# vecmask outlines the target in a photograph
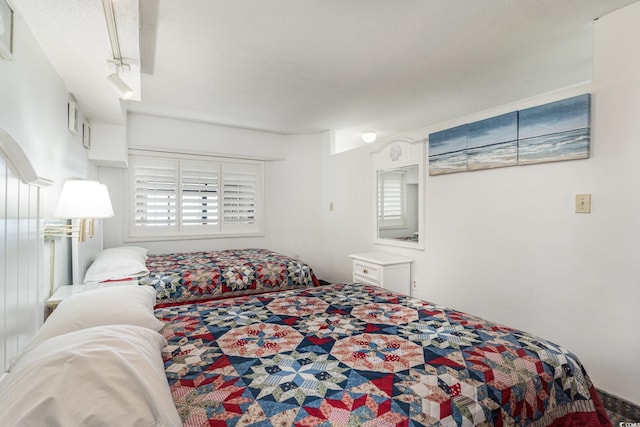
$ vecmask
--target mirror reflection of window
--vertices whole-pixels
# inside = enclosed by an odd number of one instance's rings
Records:
[[[407,171],[401,170],[379,171],[378,213],[378,222],[379,228],[401,227],[405,227],[406,223],[405,218],[405,203],[404,176]]]
[[[378,171],[378,238],[412,242],[418,242],[419,238],[418,231],[419,190],[418,175],[418,165],[400,168],[383,170]]]

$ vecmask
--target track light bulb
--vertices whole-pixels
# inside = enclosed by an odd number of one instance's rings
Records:
[[[113,73],[106,78],[111,84],[114,89],[118,94],[120,98],[125,99],[130,99],[133,95],[133,90],[119,77],[118,73]]]

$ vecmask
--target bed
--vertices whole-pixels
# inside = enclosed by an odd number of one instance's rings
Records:
[[[156,289],[158,306],[167,306],[192,301],[204,301],[235,296],[278,291],[319,285],[319,281],[310,266],[302,261],[267,249],[234,249],[152,255],[147,255],[147,249],[133,246],[125,246],[107,249],[98,254],[86,273],[85,283],[114,281],[135,278],[140,285],[149,285]]]
[[[590,426],[611,425],[593,385],[576,356],[560,346],[522,331],[486,321],[477,317],[371,286],[359,284],[335,284],[320,287],[158,308],[155,312],[157,318],[166,323],[162,332],[168,343],[163,352],[165,370],[175,404],[185,426],[226,426],[257,425],[272,426],[359,425],[429,426],[514,425],[555,426],[563,425]]]
[[[261,293],[318,285],[318,281],[310,266],[299,260],[267,249],[241,249],[155,255],[150,255],[145,264],[150,272],[148,276],[140,279],[140,284],[153,286],[157,292],[158,304],[165,305],[189,301],[209,300],[224,297]]]
[[[43,425],[230,426],[611,426],[600,400],[583,366],[574,354],[553,343],[530,334],[437,305],[372,286],[354,283],[329,285],[154,308],[156,293],[152,287],[135,285],[104,287],[73,295],[61,302],[0,383],[0,426]]]

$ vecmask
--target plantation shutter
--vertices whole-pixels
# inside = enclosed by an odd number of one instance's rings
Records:
[[[401,226],[405,224],[404,211],[404,172],[398,171],[382,171],[379,175],[378,208],[378,220],[380,226],[385,227]]]
[[[134,159],[131,163],[133,187],[133,196],[134,228],[142,230],[149,229],[175,229],[177,224],[177,213],[176,209],[177,195],[177,179],[178,165],[176,161],[168,160],[155,160],[151,162],[140,159]]]
[[[182,162],[181,175],[181,224],[186,227],[206,226],[211,227],[217,227],[220,223],[220,203],[219,180],[219,165],[208,162]]]
[[[222,184],[223,192],[223,229],[237,231],[257,228],[259,224],[258,219],[259,201],[257,189],[261,178],[261,169],[253,165],[229,164],[222,165],[223,175],[223,180]]]
[[[262,234],[263,162],[238,159],[233,161],[213,157],[203,160],[207,156],[181,155],[171,159],[168,154],[144,155],[135,153],[130,153],[130,191],[131,215],[129,223],[129,236],[133,241],[139,238],[158,240],[169,238],[230,237]]]

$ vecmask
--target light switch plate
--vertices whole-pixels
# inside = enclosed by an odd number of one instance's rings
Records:
[[[591,213],[591,194],[576,194],[575,203],[575,213]]]

